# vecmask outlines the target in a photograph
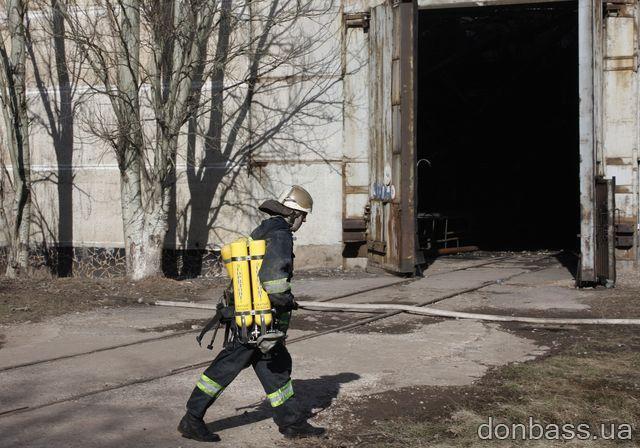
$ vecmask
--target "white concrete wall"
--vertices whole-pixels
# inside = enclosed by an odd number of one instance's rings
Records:
[[[631,225],[637,229],[638,223],[638,148],[640,123],[638,119],[640,110],[638,106],[638,31],[636,15],[637,9],[632,6],[625,6],[619,16],[610,16],[605,19],[603,66],[603,137],[604,173],[607,178],[616,177],[616,205],[620,222]],[[638,254],[637,248],[627,250],[617,250],[618,261],[635,263]],[[639,241],[636,235],[636,248]]]
[[[332,6],[331,11],[291,29],[284,35],[293,40],[322,35],[313,52],[288,65],[284,65],[263,80],[271,87],[257,96],[247,123],[236,144],[238,148],[244,147],[276,122],[279,116],[268,110],[271,106],[284,112],[305,95],[319,94],[312,107],[288,121],[274,137],[260,146],[254,155],[252,165],[238,167],[235,176],[228,175],[223,182],[229,182],[233,176],[233,186],[225,197],[218,190],[212,204],[222,204],[208,236],[208,247],[215,248],[239,234],[247,234],[261,217],[256,209],[261,200],[278,195],[288,184],[297,183],[310,190],[316,201],[315,211],[298,235],[297,246],[305,265],[341,265],[342,218],[361,217],[368,198],[366,188],[369,184],[368,99],[368,36],[361,28],[343,30],[341,14],[366,11],[380,0],[343,0]],[[616,176],[618,183],[617,202],[623,216],[637,224],[638,196],[638,160],[639,122],[637,60],[637,27],[634,7],[631,18],[608,18],[606,24],[605,71],[603,77],[603,163],[606,176]],[[119,183],[119,175],[112,151],[87,131],[84,121],[79,119],[75,128],[73,170],[75,174],[74,205],[74,246],[122,247]],[[35,228],[35,239],[54,239],[57,220],[57,193],[51,176],[58,169],[50,137],[43,127],[34,122],[31,140],[36,184],[34,189],[40,217]],[[188,177],[185,169],[186,151],[183,137],[178,157],[177,201],[178,221],[175,244],[181,248],[186,244],[191,204]],[[94,98],[83,112],[102,119],[108,119],[110,106],[106,100]],[[419,0],[420,8],[468,4],[455,0]],[[33,114],[42,116],[43,111],[36,91],[32,91]],[[304,63],[315,68],[301,77],[299,69]],[[618,254],[623,258],[636,259],[636,251]],[[238,61],[237,74],[245,70],[246,64]],[[505,3],[500,0],[489,0],[473,4]],[[199,136],[198,155],[202,155],[202,140]],[[228,123],[223,140],[229,134]],[[629,66],[627,56],[634,57]]]
[[[343,161],[345,142],[343,130],[343,68],[341,5],[339,1],[319,0],[316,5],[318,13],[292,24],[286,23],[275,32],[282,33],[267,57],[277,58],[282,49],[309,39],[312,49],[260,77],[256,95],[233,146],[232,155],[256,145],[249,164],[242,164],[224,176],[208,209],[198,210],[213,220],[207,239],[207,248],[216,248],[239,235],[248,234],[263,216],[256,208],[264,199],[276,197],[290,184],[301,184],[315,197],[314,211],[297,236],[298,257],[306,266],[341,265]],[[34,171],[34,197],[38,206],[33,238],[35,242],[46,241],[51,244],[57,241],[58,199],[55,183],[58,170],[74,170],[73,209],[73,241],[58,241],[76,246],[123,247],[119,175],[116,159],[111,148],[89,131],[88,125],[113,121],[111,107],[105,95],[84,96],[75,122],[73,162],[71,166],[58,166],[39,91],[32,85],[30,99],[34,120],[31,137]],[[191,192],[194,183],[187,173],[187,129],[185,125],[178,149],[176,195],[177,222],[175,246],[182,249],[187,246],[190,221],[194,208],[193,196],[208,188],[203,184]],[[227,92],[222,146],[228,144],[240,103],[246,94],[245,86]],[[230,85],[244,78],[248,65],[247,59],[238,58],[226,77]],[[203,137],[198,135],[196,157],[199,161],[203,156]],[[222,173],[228,171],[223,160],[208,169]],[[207,129],[207,115],[200,119],[201,132]],[[153,122],[149,121],[148,137],[153,140]],[[259,33],[261,24],[255,22],[251,33]],[[361,159],[366,146],[360,143],[358,149]],[[235,42],[248,36],[236,35]],[[49,86],[49,93],[55,94],[55,87]],[[151,119],[150,109],[142,112]],[[79,101],[86,87],[76,96]],[[266,133],[270,135],[265,141],[260,141]],[[248,35],[248,26],[241,31]]]

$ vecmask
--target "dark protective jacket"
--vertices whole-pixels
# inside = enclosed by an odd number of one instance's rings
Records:
[[[289,325],[292,310],[297,308],[291,289],[291,280],[293,272],[293,238],[290,226],[282,216],[274,216],[263,221],[250,235],[253,240],[266,240],[266,251],[261,268],[258,274],[263,288],[267,293],[275,312],[276,329],[286,333]],[[224,299],[220,302],[213,318],[205,325],[197,338],[197,342],[200,344],[205,334],[212,329],[216,328],[211,343],[206,347],[212,349],[217,329],[221,323],[226,324],[225,335],[223,346],[226,346],[238,337],[234,316],[233,287],[231,283],[224,293]]]
[[[291,291],[291,280],[293,273],[293,236],[289,225],[283,217],[275,216],[264,220],[250,235],[255,240],[266,239],[266,253],[259,274],[259,278],[263,288],[267,293],[272,304],[276,310],[276,319],[284,331],[288,323],[288,314],[295,306],[294,297]]]

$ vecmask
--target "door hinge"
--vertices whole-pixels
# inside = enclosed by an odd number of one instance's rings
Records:
[[[365,33],[367,33],[369,29],[370,17],[370,12],[354,12],[352,13],[344,13],[343,18],[346,29],[351,28],[362,28]]]

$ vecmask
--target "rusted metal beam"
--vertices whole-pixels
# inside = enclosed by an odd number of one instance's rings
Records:
[[[344,193],[347,194],[368,194],[369,192],[369,187],[367,186],[353,186],[345,185],[344,189]]]
[[[401,146],[400,213],[400,219],[398,231],[400,254],[399,267],[401,272],[415,272],[417,239],[415,209],[416,180],[415,176],[417,131],[416,124],[417,84],[416,86],[417,66],[417,2],[412,1],[399,4],[400,41],[399,51],[400,61],[401,102],[400,107],[400,127],[397,131],[400,135]]]
[[[365,33],[369,31],[370,16],[370,12],[356,12],[354,13],[344,13],[343,16],[344,26],[346,29],[353,28],[362,28]]]
[[[578,278],[579,283],[596,282],[595,263],[595,220],[594,201],[595,179],[594,164],[595,166],[594,89],[594,12],[597,0],[579,0],[578,14],[579,60],[579,143],[580,160],[579,167],[580,197],[581,218],[580,229],[581,236],[580,243],[581,260]]]
[[[345,243],[365,242],[367,238],[366,236],[366,232],[360,232],[346,231],[348,232],[343,232],[342,240],[344,244]]]
[[[361,219],[357,218],[344,218],[343,221],[342,226],[343,230],[363,230],[367,228],[367,224],[364,218]]]
[[[474,252],[479,250],[479,246],[459,246],[461,247],[443,248],[439,249],[438,248],[437,253],[441,255],[449,255],[461,253],[465,253]]]

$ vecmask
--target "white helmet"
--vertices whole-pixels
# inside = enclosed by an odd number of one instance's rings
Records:
[[[283,205],[291,209],[300,211],[311,214],[313,206],[313,200],[310,194],[303,188],[297,185],[293,185],[292,187],[283,193],[280,197],[279,202]]]

